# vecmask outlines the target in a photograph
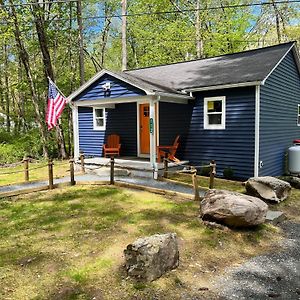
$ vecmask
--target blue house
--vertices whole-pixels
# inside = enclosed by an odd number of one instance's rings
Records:
[[[287,148],[291,145],[293,140],[300,137],[300,65],[297,46],[292,42],[269,47],[216,57],[153,67],[137,69],[118,73],[105,70],[101,71],[68,97],[73,110],[75,158],[81,151],[90,156],[102,156],[102,149],[108,135],[114,133],[121,137],[121,156],[148,158],[152,167],[156,169],[156,145],[171,145],[178,133],[181,137],[178,157],[195,165],[206,163],[212,159],[216,160],[220,175],[225,167],[233,168],[236,177],[245,178],[253,176],[276,176],[284,173]]]

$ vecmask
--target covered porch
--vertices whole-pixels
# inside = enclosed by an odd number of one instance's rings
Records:
[[[108,98],[99,100],[85,101],[76,101],[73,106],[74,138],[75,157],[78,158],[81,151],[86,155],[88,163],[101,165],[107,163],[109,159],[103,157],[103,144],[105,144],[109,135],[116,134],[120,136],[121,149],[120,153],[120,157],[116,157],[116,163],[120,167],[141,170],[157,170],[163,167],[162,163],[158,163],[157,158],[157,146],[162,145],[172,145],[177,135],[180,135],[180,144],[177,155],[185,163],[183,154],[184,150],[184,144],[187,133],[193,106],[189,101],[192,97],[160,96],[147,96]],[[100,120],[100,124],[97,124],[97,114]],[[98,130],[96,125],[103,125]]]
[[[77,160],[81,151],[88,157],[94,158],[97,162],[103,155],[103,146],[107,141],[108,136],[114,134],[120,136],[120,165],[156,170],[160,167],[157,161],[157,146],[173,145],[175,138],[180,134],[179,147],[175,156],[184,161],[184,146],[190,124],[194,103],[194,99],[189,93],[143,80],[126,72],[119,73],[102,70],[67,98],[72,108],[73,116],[74,140],[74,156]],[[125,157],[130,157],[135,159],[121,159]]]

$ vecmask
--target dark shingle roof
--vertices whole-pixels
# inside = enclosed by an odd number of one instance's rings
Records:
[[[153,80],[149,81],[148,79],[140,78],[138,76],[134,76],[133,74],[125,72],[115,72],[113,73],[119,76],[119,77],[124,79],[124,80],[133,84],[134,85],[149,91],[156,91],[166,93],[173,93],[182,95],[183,93],[178,90],[172,88],[168,86],[164,86],[159,82],[157,82]]]
[[[169,90],[171,92],[189,89],[222,85],[243,83],[260,81],[264,80],[280,60],[294,44],[293,42],[283,44],[232,54],[210,58],[153,67],[132,70],[123,72],[124,76],[128,75],[132,78],[136,78],[139,82],[151,85],[159,91]]]

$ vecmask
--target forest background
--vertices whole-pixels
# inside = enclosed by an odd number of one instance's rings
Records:
[[[0,0],[0,163],[8,163],[22,159],[26,155],[38,158],[45,157],[66,158],[72,155],[72,119],[70,106],[65,107],[60,124],[56,129],[48,132],[45,122],[45,115],[47,102],[48,82],[47,77],[51,78],[65,95],[68,95],[96,73],[102,69],[116,70],[137,68],[203,58],[267,46],[294,40],[300,41],[300,26],[299,21],[300,1],[200,0],[124,0],[88,0],[27,0]]]

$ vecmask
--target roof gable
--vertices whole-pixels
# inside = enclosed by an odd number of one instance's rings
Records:
[[[121,95],[125,96],[146,95],[147,91],[134,85],[131,83],[129,83],[122,78],[119,78],[119,76],[111,72],[106,70],[102,70],[93,77],[70,95],[67,99],[68,101],[89,100],[94,100],[107,97],[103,88],[104,84],[109,82],[111,85],[111,92],[109,96]]]

